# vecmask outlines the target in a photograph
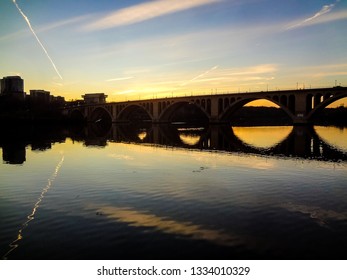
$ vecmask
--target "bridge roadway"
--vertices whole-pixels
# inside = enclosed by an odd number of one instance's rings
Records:
[[[64,108],[64,114],[74,118],[82,118],[90,122],[105,120],[115,123],[127,122],[135,114],[140,114],[145,120],[149,120],[153,123],[166,123],[171,122],[172,118],[176,111],[188,104],[192,105],[204,114],[210,123],[226,123],[234,113],[248,103],[252,101],[264,99],[269,101],[279,106],[292,120],[293,124],[304,124],[309,123],[313,116],[318,112],[337,100],[347,97],[347,87],[335,87],[331,88],[323,88],[296,90],[242,93],[234,94],[235,93],[212,95],[188,96],[154,99],[94,104],[86,104],[78,106],[74,106]]]

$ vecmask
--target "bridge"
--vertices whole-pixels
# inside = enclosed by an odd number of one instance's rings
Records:
[[[264,92],[236,93],[177,97],[142,100],[93,104],[87,104],[76,106],[72,106],[64,108],[64,114],[72,118],[81,118],[90,122],[94,122],[105,121],[115,123],[123,123],[133,119],[135,115],[138,120],[145,120],[154,123],[168,123],[172,122],[175,113],[184,107],[197,112],[206,119],[210,123],[223,123],[228,122],[233,114],[248,103],[257,100],[267,100],[278,106],[287,114],[294,124],[308,124],[315,114],[337,100],[347,97],[347,87],[334,87],[332,88],[323,88]]]

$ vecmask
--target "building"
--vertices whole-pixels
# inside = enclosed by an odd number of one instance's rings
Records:
[[[82,95],[82,97],[84,100],[85,104],[101,104],[106,103],[106,101],[107,95],[106,95],[103,93],[88,93],[84,95]]]
[[[50,103],[51,101],[51,96],[49,91],[41,90],[30,90],[30,99],[35,102],[46,103]]]
[[[65,103],[65,98],[61,96],[52,96],[51,101],[56,103],[63,104]]]
[[[24,80],[19,76],[6,76],[8,77],[3,77],[0,81],[0,94],[3,95],[7,95],[12,96],[21,100],[25,100],[24,99],[26,95],[24,91]]]

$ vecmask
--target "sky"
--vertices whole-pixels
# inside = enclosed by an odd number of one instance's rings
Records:
[[[86,93],[106,93],[109,101],[119,101],[176,96],[304,88],[347,86],[347,0],[289,0],[285,1],[271,0],[158,0],[149,1],[129,0],[0,0],[0,77],[18,75],[24,79],[25,91],[32,89],[44,89],[56,96],[64,96],[66,100],[79,99]],[[347,105],[347,100],[340,101]]]

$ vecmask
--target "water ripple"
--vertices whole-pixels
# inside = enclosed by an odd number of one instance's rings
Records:
[[[19,244],[19,243],[23,238],[23,232],[24,230],[33,219],[34,221],[35,215],[40,205],[46,194],[52,186],[53,183],[58,174],[61,167],[64,161],[64,155],[62,155],[62,157],[51,176],[48,180],[47,185],[43,188],[41,193],[33,207],[32,212],[28,215],[26,220],[22,225],[18,232],[16,239],[12,241],[9,245],[10,249],[6,252],[2,258],[3,259],[7,259],[10,254],[16,249],[18,248]]]

